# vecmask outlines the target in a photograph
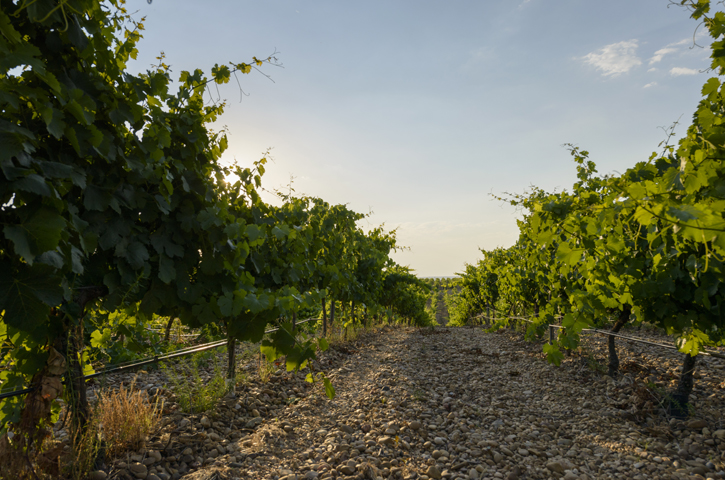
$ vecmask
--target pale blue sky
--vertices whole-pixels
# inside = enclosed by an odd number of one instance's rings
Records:
[[[266,188],[282,188],[293,174],[297,192],[320,197],[331,203],[345,203],[358,212],[374,211],[369,222],[398,228],[398,239],[411,250],[394,255],[399,263],[413,267],[421,276],[450,275],[481,257],[478,248],[508,247],[517,239],[516,211],[491,198],[490,193],[521,192],[533,184],[548,190],[567,188],[575,179],[574,165],[562,144],[570,142],[590,151],[602,174],[621,171],[638,161],[645,160],[665,136],[659,126],[668,126],[682,116],[682,134],[698,102],[709,50],[691,46],[696,24],[682,8],[667,7],[668,0],[615,0],[341,1],[291,0],[266,2],[197,0],[128,0],[128,9],[148,18],[135,69],[146,69],[163,50],[176,78],[181,71],[201,68],[209,72],[214,63],[241,62],[277,51],[284,68],[264,67],[275,83],[256,73],[239,76],[247,96],[241,104],[235,81],[219,88],[228,105],[220,124],[228,126],[230,146],[225,158],[248,164],[271,146],[274,160],[263,180]]]

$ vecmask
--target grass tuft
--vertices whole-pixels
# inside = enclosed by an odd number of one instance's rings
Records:
[[[113,455],[128,449],[137,449],[144,441],[156,428],[161,418],[163,404],[158,401],[152,402],[148,397],[147,392],[134,389],[135,381],[127,388],[122,383],[118,390],[100,393],[94,419],[105,443],[106,453]]]
[[[258,371],[260,379],[263,383],[267,383],[269,380],[271,375],[276,369],[274,362],[268,362],[267,357],[260,352],[259,354],[258,367]]]
[[[102,448],[102,441],[96,419],[92,419],[92,423],[89,424],[89,428],[83,431],[76,432],[72,440],[72,460],[66,462],[67,475],[73,480],[84,480],[93,469],[96,463]]]
[[[201,413],[213,408],[216,404],[227,392],[226,380],[218,360],[215,356],[209,358],[193,356],[191,362],[181,363],[177,365],[161,366],[170,382],[177,401],[182,411],[190,413]],[[213,373],[207,382],[203,380],[199,372],[199,366],[207,362],[213,362]]]

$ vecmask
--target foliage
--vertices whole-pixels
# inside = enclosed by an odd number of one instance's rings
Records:
[[[148,328],[148,323],[137,316],[132,316],[123,311],[107,312],[100,310],[96,310],[85,319],[86,324],[85,331],[89,332],[86,344],[89,346],[89,357],[94,361],[115,364],[135,360],[145,356],[149,353],[158,354],[164,353],[167,348],[161,340],[160,334]]]
[[[395,265],[387,269],[384,273],[382,294],[380,300],[380,304],[388,308],[393,312],[408,320],[408,322],[420,326],[427,326],[435,323],[434,318],[424,309],[431,287],[425,282],[412,274],[409,268]]]
[[[356,224],[365,217],[341,205],[331,205],[318,198],[283,196],[281,207],[264,203],[258,194],[267,161],[265,157],[248,167],[221,165],[220,159],[227,146],[226,132],[208,127],[224,113],[224,103],[205,104],[203,95],[209,84],[225,85],[238,72],[245,74],[274,60],[253,58],[251,62],[215,66],[208,77],[200,70],[181,72],[175,85],[162,56],[154,68],[136,76],[126,71],[127,62],[136,56],[143,26],[125,10],[123,0],[58,0],[19,2],[0,0],[0,289],[0,353],[4,367],[0,374],[0,384],[5,392],[31,385],[40,396],[42,382],[60,382],[60,374],[48,375],[56,358],[65,359],[66,400],[72,412],[72,429],[82,433],[90,417],[82,374],[91,372],[90,361],[127,361],[144,352],[160,353],[165,347],[146,327],[156,317],[178,318],[187,327],[202,329],[207,335],[225,334],[229,340],[261,342],[267,325],[318,309],[328,297],[376,309],[382,305],[415,322],[424,322],[421,286],[398,271],[388,254],[395,248],[395,232],[385,232],[382,227],[364,233]],[[60,389],[44,396],[43,409],[24,410],[21,396],[0,402],[0,435],[18,428],[24,411],[28,442],[16,442],[23,454],[32,454],[34,439],[53,418]],[[293,324],[281,321],[281,329],[263,343],[264,353],[273,360],[285,355],[288,370],[303,368],[325,344],[311,335],[298,335]]]
[[[686,135],[676,146],[665,143],[662,150],[617,176],[596,176],[596,167],[584,150],[568,146],[576,164],[578,180],[569,192],[548,193],[536,188],[526,194],[509,196],[510,202],[524,210],[524,218],[519,222],[520,238],[512,248],[487,253],[477,266],[467,266],[455,308],[463,318],[478,313],[498,294],[509,309],[519,306],[534,311],[535,319],[531,329],[560,319],[563,327],[556,344],[545,347],[549,360],[556,363],[562,357],[558,349],[576,347],[581,329],[598,325],[615,314],[625,322],[632,318],[655,325],[676,337],[681,352],[696,355],[704,346],[722,344],[725,340],[725,285],[722,281],[725,250],[725,126],[725,90],[720,78],[709,78],[702,90],[703,96]],[[693,18],[703,21],[713,40],[711,69],[718,75],[725,73],[725,13],[711,13],[709,0],[677,2],[689,8]]]
[[[52,2],[4,3],[0,15],[3,61],[0,83],[3,106],[0,121],[3,175],[1,184],[3,237],[0,241],[0,308],[3,312],[3,331],[11,344],[10,357],[29,359],[5,375],[3,387],[19,386],[27,382],[48,355],[46,345],[53,345],[70,359],[70,367],[76,377],[84,371],[77,359],[85,344],[85,311],[97,301],[107,313],[123,309],[143,319],[156,314],[179,314],[186,323],[198,326],[218,319],[217,292],[242,287],[246,278],[238,277],[234,268],[248,253],[248,240],[242,218],[233,215],[227,202],[222,205],[225,169],[217,164],[227,138],[206,128],[223,110],[223,105],[204,106],[202,95],[207,81],[200,71],[181,73],[179,91],[171,94],[169,70],[164,66],[135,77],[124,71],[127,60],[134,55],[142,25],[131,21],[120,2],[66,1],[60,10]],[[88,414],[80,396],[71,403],[82,427]],[[254,173],[247,169],[241,177],[250,198],[254,198]],[[13,402],[3,402],[4,422],[18,420]],[[186,238],[194,238],[194,248],[185,248]],[[212,81],[225,83],[219,70]],[[129,20],[134,28],[124,29]]]

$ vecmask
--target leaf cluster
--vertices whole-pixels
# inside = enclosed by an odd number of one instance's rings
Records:
[[[618,312],[632,312],[629,321],[648,322],[675,336],[681,352],[696,355],[704,346],[722,344],[725,339],[725,289],[723,265],[725,253],[725,88],[720,78],[712,77],[702,87],[702,97],[686,135],[677,145],[661,144],[662,150],[616,176],[599,176],[588,152],[567,145],[576,165],[578,180],[570,190],[551,194],[535,188],[526,194],[509,196],[509,201],[526,212],[519,224],[520,236],[516,244],[508,249],[487,252],[477,266],[468,266],[463,276],[461,298],[469,315],[481,312],[484,305],[493,305],[501,295],[507,305],[519,304],[535,311],[533,328],[560,319],[564,328],[557,345],[546,346],[548,358],[556,363],[560,360],[559,347],[574,348],[582,328],[601,325]],[[702,21],[712,37],[711,70],[718,75],[725,73],[725,13],[712,13],[709,0],[677,2],[690,8],[693,18]]]

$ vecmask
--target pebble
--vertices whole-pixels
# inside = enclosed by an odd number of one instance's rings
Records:
[[[257,416],[248,421],[245,425],[245,428],[251,429],[262,423],[263,421],[262,417],[258,416]]]
[[[128,465],[129,471],[137,478],[143,480],[147,478],[148,474],[148,470],[147,466],[141,463],[133,463]]]
[[[382,436],[377,439],[378,443],[384,445],[392,445],[396,442],[395,441],[392,437],[386,436]]]
[[[426,471],[426,475],[430,478],[436,479],[437,480],[442,478],[442,473],[438,467],[434,465],[429,467]]]
[[[694,382],[697,418],[669,421],[655,412],[643,416],[633,407],[639,386],[652,379],[661,383],[675,373],[680,359],[669,353],[617,342],[623,373],[615,381],[591,370],[577,351],[566,357],[559,368],[548,365],[541,355],[541,345],[523,342],[521,333],[507,331],[489,334],[479,329],[439,329],[431,330],[391,330],[357,343],[324,352],[315,370],[327,373],[338,393],[332,403],[298,373],[280,371],[264,383],[254,378],[254,362],[247,371],[253,379],[237,387],[236,396],[223,398],[217,408],[201,414],[179,413],[173,399],[165,402],[164,430],[148,441],[148,450],[133,452],[108,467],[129,477],[151,480],[175,480],[190,474],[212,479],[216,468],[235,469],[231,477],[288,480],[354,480],[372,478],[379,480],[521,480],[532,478],[582,479],[605,478],[724,478],[725,431],[718,422],[725,403],[713,385],[724,384],[725,369],[702,368],[702,377]],[[606,342],[592,335],[582,337],[600,363],[606,358]],[[159,372],[147,373],[161,398],[170,394]],[[389,395],[380,394],[387,385]]]
[[[686,427],[689,429],[694,430],[700,430],[706,427],[707,427],[707,423],[705,420],[699,419],[692,419],[686,423]]]

